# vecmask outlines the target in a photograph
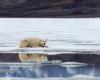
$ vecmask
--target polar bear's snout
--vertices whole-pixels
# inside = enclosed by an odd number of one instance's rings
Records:
[[[43,47],[47,47],[46,43],[47,45],[47,39],[45,40],[40,40],[40,46]]]

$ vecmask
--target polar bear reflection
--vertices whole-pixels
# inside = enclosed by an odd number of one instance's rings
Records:
[[[46,40],[44,40],[40,38],[26,38],[24,39],[20,42],[19,48],[20,47],[21,48],[25,48],[30,47],[30,48],[43,47],[47,47],[45,46],[46,44]],[[28,53],[24,54],[19,53],[19,58],[21,62],[28,61],[37,61],[42,62],[43,61],[47,61],[47,56],[44,55],[40,53],[41,54],[35,54],[37,53],[31,54],[26,54]]]

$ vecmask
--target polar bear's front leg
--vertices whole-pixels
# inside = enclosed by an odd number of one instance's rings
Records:
[[[21,62],[27,61],[28,58],[29,60],[28,55],[30,54],[25,54],[19,53],[19,58]],[[29,45],[28,40],[22,40],[19,45],[20,48],[24,48],[28,47],[28,43]]]
[[[28,47],[29,43],[28,40],[22,40],[19,45],[20,48],[24,48]]]

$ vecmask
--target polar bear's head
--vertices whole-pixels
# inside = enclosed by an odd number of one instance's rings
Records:
[[[46,47],[46,44],[47,40],[40,38],[31,38],[29,41],[29,42],[28,46],[31,47]]]
[[[46,44],[47,40],[40,39],[38,45],[41,47],[47,47]]]

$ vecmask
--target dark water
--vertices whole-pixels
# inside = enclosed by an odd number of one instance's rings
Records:
[[[53,0],[52,1],[48,0],[0,0],[0,17],[50,17],[48,18],[53,17],[100,17],[100,1],[98,0],[71,0],[70,1],[71,2],[69,3],[64,2],[66,1],[60,0],[60,2],[57,0],[53,1]],[[59,5],[56,5],[56,3],[59,3]],[[54,5],[51,4],[53,3]],[[69,0],[67,0],[68,2]],[[62,3],[64,4],[61,4]]]

